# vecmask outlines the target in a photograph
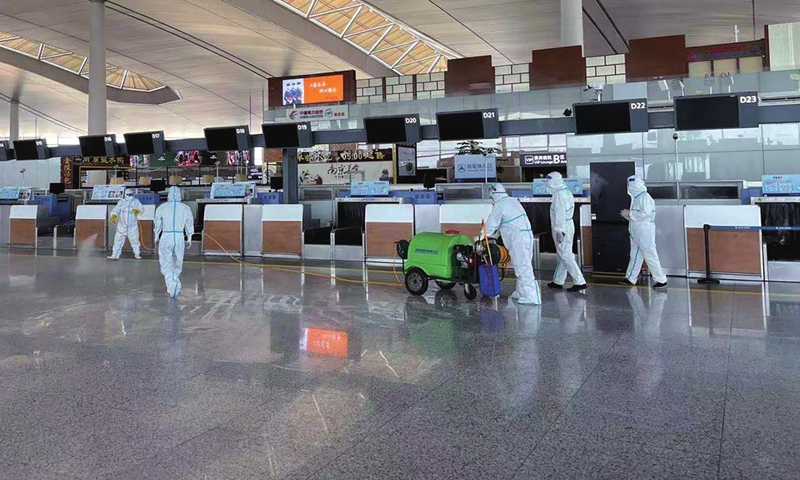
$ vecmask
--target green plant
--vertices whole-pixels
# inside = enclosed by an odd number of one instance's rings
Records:
[[[476,140],[471,140],[458,143],[456,155],[489,155],[502,153],[500,149],[493,147],[485,147]]]

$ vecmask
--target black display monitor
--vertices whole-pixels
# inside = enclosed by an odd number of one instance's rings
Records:
[[[0,141],[0,161],[5,161],[9,160],[9,143],[6,141]]]
[[[275,190],[282,190],[283,188],[283,177],[281,176],[273,176],[269,178],[270,189]]]
[[[207,150],[212,151],[241,151],[250,150],[251,146],[249,128],[247,125],[238,126],[209,128],[204,129],[204,133],[207,145]]]
[[[154,131],[152,132],[128,133],[124,134],[126,149],[128,155],[163,155],[167,150],[165,136],[163,131]]]
[[[150,191],[156,193],[166,190],[167,185],[165,180],[161,179],[157,179],[159,180],[151,180],[150,186]]]
[[[65,192],[65,184],[63,183],[50,183],[49,192],[51,194],[57,195],[62,194]]]
[[[393,144],[402,143],[413,144],[418,143],[422,140],[421,135],[421,128],[419,115],[414,114],[410,115],[364,118],[364,124],[366,135],[366,143],[371,144]]]
[[[439,141],[451,141],[500,138],[500,127],[497,109],[488,109],[486,110],[464,111],[460,112],[442,113],[437,113],[437,123],[439,131]]]
[[[605,134],[639,132],[648,132],[649,125],[646,99],[582,103],[573,105],[573,109],[576,126],[576,134],[580,135],[591,134]]]
[[[309,121],[301,123],[263,124],[262,127],[265,143],[265,148],[279,149],[288,148],[308,148],[314,146],[313,135]]]
[[[705,130],[747,128],[754,128],[759,126],[759,100],[757,92],[749,92],[745,93],[677,97],[674,101],[675,119],[676,130]]]
[[[110,134],[106,135],[97,135],[83,136],[79,137],[81,153],[82,157],[116,157],[118,153],[118,149],[115,134]]]
[[[15,154],[17,160],[36,160],[49,158],[49,153],[45,139],[35,139],[33,140],[17,140],[13,142]]]

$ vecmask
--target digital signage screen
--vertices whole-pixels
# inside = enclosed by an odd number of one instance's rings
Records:
[[[282,92],[283,105],[306,105],[326,103],[334,103],[344,101],[344,77],[341,73],[336,75],[319,76],[290,79],[284,79],[282,82]]]

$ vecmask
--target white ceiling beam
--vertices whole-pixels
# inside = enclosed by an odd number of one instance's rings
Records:
[[[344,7],[326,11],[311,15],[310,16],[309,18],[316,18],[330,14],[344,11],[356,8],[363,8],[363,6],[361,7],[360,7],[352,5]]]
[[[383,33],[377,41],[371,48],[368,53],[371,55],[379,44],[382,42],[395,25],[391,23],[388,27]]]
[[[360,15],[364,8],[364,5],[360,5],[362,6],[358,7],[358,11],[352,17],[343,31],[340,37],[344,37],[346,33],[350,28],[355,21],[358,16]]]
[[[406,66],[424,62],[425,60],[437,58],[441,57],[441,55],[439,54],[435,54],[430,56],[404,63],[405,64],[396,65],[395,68],[398,68]]]
[[[391,68],[394,69],[420,42],[420,40],[417,40],[413,45],[409,46],[409,48],[404,52],[402,56],[398,58],[396,62],[393,64]]]
[[[382,48],[374,51],[373,54],[377,54],[382,52],[396,48],[401,48],[408,45],[415,44],[419,43],[419,40],[414,41],[414,40],[406,42],[405,42],[387,47]]]
[[[307,19],[308,18],[311,16],[311,15],[313,11],[316,6],[317,2],[317,0],[312,0],[308,10],[305,15]]]
[[[432,63],[430,67],[428,69],[426,73],[431,73],[437,64],[438,64],[442,57],[442,55],[439,55]]]
[[[382,29],[383,28],[393,25],[394,24],[389,23],[385,23],[378,26],[363,30],[345,35],[344,38],[350,38],[350,37]]]

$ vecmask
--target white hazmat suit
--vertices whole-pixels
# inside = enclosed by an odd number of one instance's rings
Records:
[[[110,221],[116,224],[116,231],[112,254],[108,259],[119,260],[126,238],[129,240],[136,259],[141,259],[140,253],[141,248],[138,221],[138,216],[143,212],[144,208],[141,202],[135,198],[133,190],[126,190],[125,195],[112,210]]]
[[[535,278],[532,265],[533,253],[533,235],[530,223],[524,210],[519,201],[508,196],[502,184],[493,184],[492,191],[494,206],[487,221],[486,230],[487,235],[493,236],[499,231],[511,257],[511,264],[517,278],[517,288],[511,298],[518,298],[519,303],[525,305],[541,305],[541,296],[538,284]]]
[[[164,275],[168,294],[172,297],[177,297],[181,290],[180,276],[182,269],[185,247],[191,246],[191,239],[194,232],[194,219],[190,208],[181,202],[181,193],[179,187],[171,186],[168,193],[168,201],[157,208],[155,215],[155,237],[159,245],[159,259],[162,275]]]
[[[573,220],[575,208],[574,196],[565,183],[560,173],[552,172],[547,177],[546,187],[552,196],[550,215],[551,226],[553,239],[555,243],[557,256],[557,264],[551,287],[556,288],[563,287],[568,274],[572,277],[574,284],[569,291],[579,291],[585,289],[586,282],[584,277],[573,253],[573,246],[575,231]]]
[[[657,252],[655,234],[655,202],[647,192],[646,185],[641,177],[635,175],[628,178],[627,191],[632,199],[630,209],[621,211],[621,215],[629,221],[629,230],[631,242],[630,259],[626,274],[626,280],[634,285],[639,277],[643,262],[647,263],[648,268],[656,283],[655,287],[666,287],[667,277],[663,272]]]

